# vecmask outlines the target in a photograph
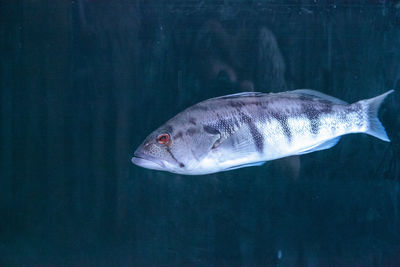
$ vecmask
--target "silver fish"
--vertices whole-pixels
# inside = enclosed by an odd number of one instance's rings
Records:
[[[342,135],[353,133],[365,133],[376,137],[384,141],[390,142],[385,130],[377,116],[379,108],[386,96],[393,92],[392,90],[374,98],[363,100],[350,104],[338,99],[316,91],[305,89],[275,93],[246,92],[209,99],[188,108],[171,119],[149,135],[134,153],[132,161],[136,165],[151,169],[167,171],[174,173],[190,175],[200,175],[235,169],[243,167],[261,165],[267,161],[294,155],[299,155],[330,148],[336,144]]]

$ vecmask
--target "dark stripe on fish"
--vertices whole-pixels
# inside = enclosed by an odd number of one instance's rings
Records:
[[[207,125],[206,124],[203,128],[205,132],[210,133],[208,134],[217,135],[221,133],[215,128],[211,126]]]
[[[185,164],[184,164],[176,159],[175,157],[169,148],[166,148],[167,151],[171,156],[179,165],[181,168],[185,167]]]
[[[353,103],[355,104],[348,105],[347,108],[347,112],[351,113],[355,112],[358,113],[362,113],[362,108],[360,103]]]
[[[183,134],[180,130],[174,137],[173,135],[173,139],[178,139],[182,138]]]
[[[224,132],[225,132],[229,135],[232,135],[235,131],[235,124],[233,120],[227,120],[220,118],[219,118],[216,124],[216,128],[221,131]]]
[[[193,124],[194,125],[198,124],[196,123],[196,119],[192,117],[190,118],[189,119],[189,123]]]
[[[333,103],[331,101],[324,99],[320,99],[319,101],[318,99],[318,103],[322,106],[322,111],[326,113],[330,113],[332,111],[332,107]]]
[[[258,130],[254,123],[253,122],[250,117],[242,113],[240,115],[242,121],[248,125],[251,134],[255,145],[258,152],[261,153],[263,152],[264,146],[264,138]]]
[[[334,103],[328,100],[323,99],[315,100],[312,101],[312,98],[304,97],[302,97],[304,102],[302,105],[302,111],[309,120],[311,126],[311,130],[314,135],[318,134],[320,126],[321,126],[320,116],[324,114],[328,114],[332,112],[332,107]]]
[[[258,106],[262,106],[264,109],[266,106],[266,101],[261,101],[257,100],[253,101],[241,101],[237,100],[239,101],[230,101],[229,105],[234,108],[237,109],[237,108],[241,108],[245,106],[251,106],[253,105]]]
[[[199,129],[195,128],[190,128],[186,131],[186,135],[193,136],[194,134],[199,132]]]
[[[319,117],[321,112],[317,110],[316,106],[316,102],[313,101],[313,98],[307,95],[300,95],[299,98],[303,103],[302,104],[302,114],[304,114],[310,122],[311,130],[311,131],[314,135],[318,134],[320,125]]]
[[[348,114],[349,113],[355,113],[357,116],[357,121],[355,121],[358,127],[362,127],[362,125],[364,121],[364,116],[361,104],[359,103],[353,103],[355,104],[348,105],[346,110]]]
[[[319,112],[313,107],[311,103],[307,103],[302,105],[302,110],[305,115],[310,122],[311,127],[311,131],[314,135],[318,134],[320,125],[319,114]]]
[[[292,136],[292,134],[290,128],[288,124],[288,118],[286,115],[277,113],[271,113],[271,116],[275,118],[278,121],[282,128],[285,135],[289,142],[291,142]]]

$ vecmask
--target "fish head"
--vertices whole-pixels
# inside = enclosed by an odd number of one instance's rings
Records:
[[[211,133],[205,130],[201,124],[195,124],[193,117],[181,116],[172,119],[162,126],[150,134],[134,153],[132,160],[134,164],[145,168],[157,170],[167,171],[180,174],[199,174],[198,166],[200,162],[210,151],[215,143],[220,137],[218,132]]]

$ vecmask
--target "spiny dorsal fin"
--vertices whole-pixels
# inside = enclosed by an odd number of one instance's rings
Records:
[[[266,93],[258,92],[241,92],[239,93],[231,94],[217,97],[213,98],[209,99],[211,100],[220,99],[226,99],[242,97],[246,97],[257,96],[263,95]]]

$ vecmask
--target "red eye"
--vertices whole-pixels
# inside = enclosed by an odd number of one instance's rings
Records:
[[[162,134],[158,136],[157,139],[158,143],[161,144],[168,144],[170,142],[170,138],[169,134]]]

